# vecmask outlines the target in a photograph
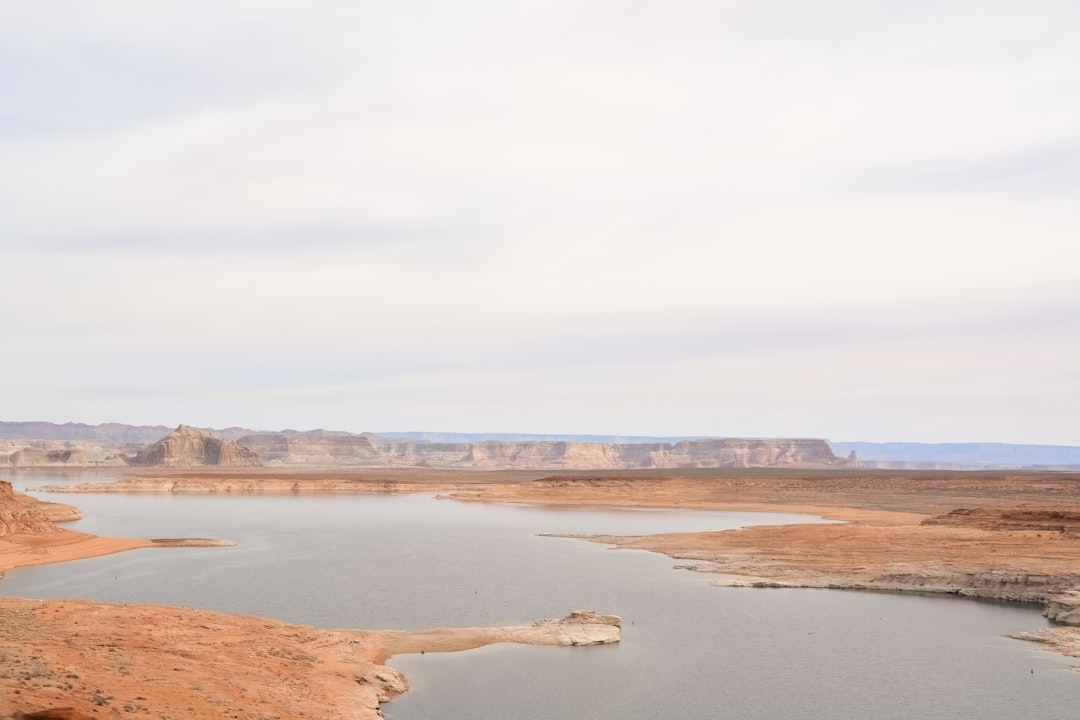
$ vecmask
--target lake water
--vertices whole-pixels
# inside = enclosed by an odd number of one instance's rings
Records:
[[[11,572],[0,583],[0,594],[41,598],[77,597],[114,602],[163,603],[261,615],[328,628],[403,628],[521,624],[583,608],[624,616],[623,642],[615,646],[580,648],[489,647],[463,653],[397,657],[390,663],[407,674],[413,690],[383,708],[391,720],[458,718],[545,720],[556,718],[654,720],[658,718],[1075,718],[1080,700],[1080,678],[1063,658],[1003,635],[1046,625],[1036,609],[942,597],[812,590],[714,588],[706,575],[673,569],[670,557],[568,539],[537,536],[541,533],[639,534],[731,528],[758,523],[805,521],[801,516],[689,511],[601,510],[467,504],[421,496],[242,497],[79,495],[40,497],[74,503],[87,515],[70,528],[105,535],[143,537],[196,536],[222,537],[239,543],[231,548],[154,549]],[[12,477],[17,487],[53,481]]]

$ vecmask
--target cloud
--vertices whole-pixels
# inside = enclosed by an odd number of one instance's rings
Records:
[[[0,246],[7,268],[0,292],[12,377],[0,388],[13,414],[84,420],[104,404],[156,423],[153,411],[200,414],[195,424],[334,425],[359,430],[393,427],[559,431],[570,417],[580,431],[658,434],[843,434],[830,429],[880,427],[878,439],[949,438],[981,426],[996,439],[1040,434],[1067,443],[1060,419],[1075,407],[1075,285],[1080,61],[1070,33],[1080,14],[1070,3],[746,3],[562,2],[510,5],[479,0],[448,6],[408,0],[396,3],[110,3],[92,10],[48,2],[6,5],[0,59],[18,71],[0,81]],[[920,411],[945,419],[924,432],[911,423]]]

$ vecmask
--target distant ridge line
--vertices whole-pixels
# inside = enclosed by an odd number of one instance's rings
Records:
[[[441,443],[471,443],[488,441],[511,442],[573,442],[635,444],[670,443],[721,438],[714,436],[697,435],[689,436],[653,436],[619,435],[567,434],[493,433],[471,433],[412,431],[396,432],[379,432],[375,434],[384,439],[400,439],[424,442]]]
[[[930,469],[1080,469],[1080,446],[981,442],[951,443],[827,441],[837,457],[846,457],[854,450],[861,466],[867,468]],[[393,441],[441,444],[492,442],[557,442],[635,445],[640,444],[673,444],[686,441],[723,440],[721,436],[693,435],[665,436],[578,434],[556,433],[475,433],[408,431],[354,433],[321,429],[299,431],[290,429],[271,431],[231,427],[222,429],[206,428],[222,439],[235,440],[256,435],[324,437],[364,437]],[[0,421],[0,440],[69,442],[84,441],[121,446],[139,446],[161,440],[175,429],[164,425],[128,425],[120,423],[91,424],[72,422],[60,424],[42,421]],[[759,440],[780,438],[730,437],[726,439]]]

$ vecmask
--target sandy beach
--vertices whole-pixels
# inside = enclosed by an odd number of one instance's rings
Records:
[[[66,530],[59,530],[47,535],[20,534],[0,537],[0,575],[7,571],[29,566],[96,557],[135,549],[154,547],[153,541],[145,539],[107,538]]]

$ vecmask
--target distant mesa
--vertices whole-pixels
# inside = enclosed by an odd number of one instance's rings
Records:
[[[175,467],[206,466],[262,466],[263,462],[253,450],[238,445],[236,441],[217,437],[214,433],[180,424],[177,429],[165,437],[142,448],[131,461],[131,465],[142,466]]]
[[[846,467],[853,461],[835,456],[825,439],[747,439],[731,438],[642,443],[534,440],[495,440],[447,443],[322,431],[303,432],[253,433],[235,439],[223,438],[213,431],[182,425],[168,435],[142,446],[128,449],[113,446],[114,455],[105,455],[105,446],[78,446],[79,441],[36,441],[0,457],[0,464],[21,467],[68,465],[81,467],[114,464],[148,467],[196,467],[200,466],[310,468],[429,468],[495,470],[568,470],[787,467]]]
[[[317,430],[313,431],[253,432],[234,427],[220,432],[180,425],[177,429],[146,444],[111,444],[89,439],[39,439],[61,436],[68,438],[109,436],[131,438],[154,429],[146,427],[124,432],[121,426],[109,426],[106,434],[100,426],[51,426],[46,423],[0,423],[0,436],[29,432],[40,437],[21,442],[11,439],[0,439],[0,466],[23,467],[91,467],[115,465],[150,467],[181,467],[382,468],[427,468],[497,470],[568,470],[787,467],[845,467],[854,464],[854,458],[839,458],[833,453],[827,441],[819,439],[743,439],[737,438],[685,439],[663,442],[605,442],[589,440],[507,439],[452,442]]]
[[[172,432],[164,426],[129,426],[113,423],[98,425],[0,421],[0,468],[89,468],[132,465],[174,467],[197,466],[259,466],[290,468],[398,468],[564,470],[790,467],[796,468],[849,467],[905,470],[988,469],[1080,470],[1080,447],[983,443],[946,444],[834,442],[817,439],[782,439],[574,435],[483,434],[410,432],[376,434],[323,430],[262,431],[238,427],[201,431],[184,425]]]
[[[288,431],[281,433],[267,433],[250,435],[239,438],[236,443],[253,452],[267,464],[276,465],[380,465],[384,458],[382,452],[374,446],[369,436],[315,431],[308,433]]]
[[[849,461],[835,456],[824,439],[719,439],[637,444],[535,440],[440,443],[366,435],[343,435],[319,433],[296,433],[287,436],[280,434],[258,434],[240,438],[238,444],[255,452],[268,466],[423,467],[454,469],[587,470],[616,469],[733,468],[787,466],[807,467],[846,466]]]
[[[79,449],[52,449],[48,450],[36,447],[26,447],[15,451],[8,456],[8,463],[14,467],[30,467],[46,465],[60,465],[85,466],[87,462],[86,451]]]

